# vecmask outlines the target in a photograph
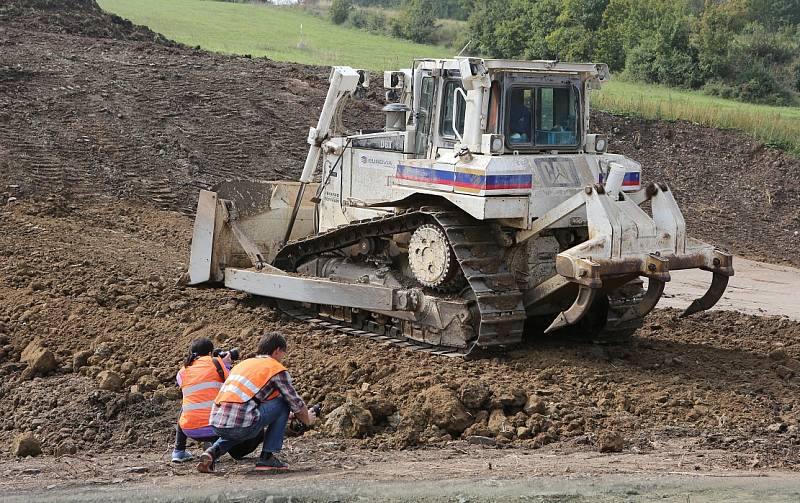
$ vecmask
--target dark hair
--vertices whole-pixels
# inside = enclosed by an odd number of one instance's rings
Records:
[[[214,349],[214,343],[209,338],[200,338],[193,341],[190,347],[190,352],[185,360],[184,367],[189,367],[197,357],[210,355]]]
[[[257,347],[257,355],[270,355],[277,349],[281,349],[285,351],[287,347],[287,343],[284,336],[276,332],[268,332],[260,340]]]

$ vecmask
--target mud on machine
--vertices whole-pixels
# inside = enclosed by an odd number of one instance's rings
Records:
[[[318,125],[308,132],[309,152],[299,181],[230,182],[200,193],[191,250],[189,285],[212,283],[248,293],[275,298],[286,313],[341,331],[446,355],[466,355],[476,350],[519,343],[525,331],[549,333],[572,325],[594,338],[624,337],[636,330],[661,297],[672,270],[698,268],[712,272],[710,289],[686,309],[684,316],[710,308],[720,299],[733,272],[731,255],[686,235],[684,218],[667,183],[642,181],[640,163],[607,151],[607,138],[589,132],[589,94],[610,78],[603,64],[466,58],[414,60],[413,68],[384,73],[386,127],[377,131],[346,132],[341,119],[347,101],[362,98],[370,82],[367,71],[334,66]]]

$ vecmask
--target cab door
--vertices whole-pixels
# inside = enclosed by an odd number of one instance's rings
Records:
[[[431,158],[430,154],[432,149],[432,137],[431,130],[435,113],[436,78],[430,75],[424,75],[421,80],[419,100],[416,115],[415,148],[415,159]]]

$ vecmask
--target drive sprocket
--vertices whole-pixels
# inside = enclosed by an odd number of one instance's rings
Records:
[[[443,229],[437,225],[426,224],[417,228],[411,236],[408,247],[408,258],[411,271],[415,279],[422,285],[429,288],[446,289],[453,284],[460,272],[460,268]]]

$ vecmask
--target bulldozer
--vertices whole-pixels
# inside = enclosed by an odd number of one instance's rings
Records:
[[[439,355],[464,356],[518,344],[527,335],[543,335],[567,329],[600,340],[626,339],[637,329],[661,297],[672,270],[698,268],[711,272],[710,289],[687,308],[683,317],[712,307],[721,297],[733,272],[731,254],[686,235],[686,225],[671,188],[664,182],[643,182],[641,164],[622,155],[608,153],[608,137],[590,132],[590,94],[611,78],[605,64],[456,57],[451,59],[416,59],[409,69],[383,72],[385,127],[375,130],[347,131],[342,120],[347,102],[365,97],[370,84],[369,72],[344,66],[331,68],[329,88],[316,127],[309,128],[307,157],[299,181],[233,181],[199,194],[188,275],[190,285],[212,284],[273,299],[284,313],[320,326]]]

